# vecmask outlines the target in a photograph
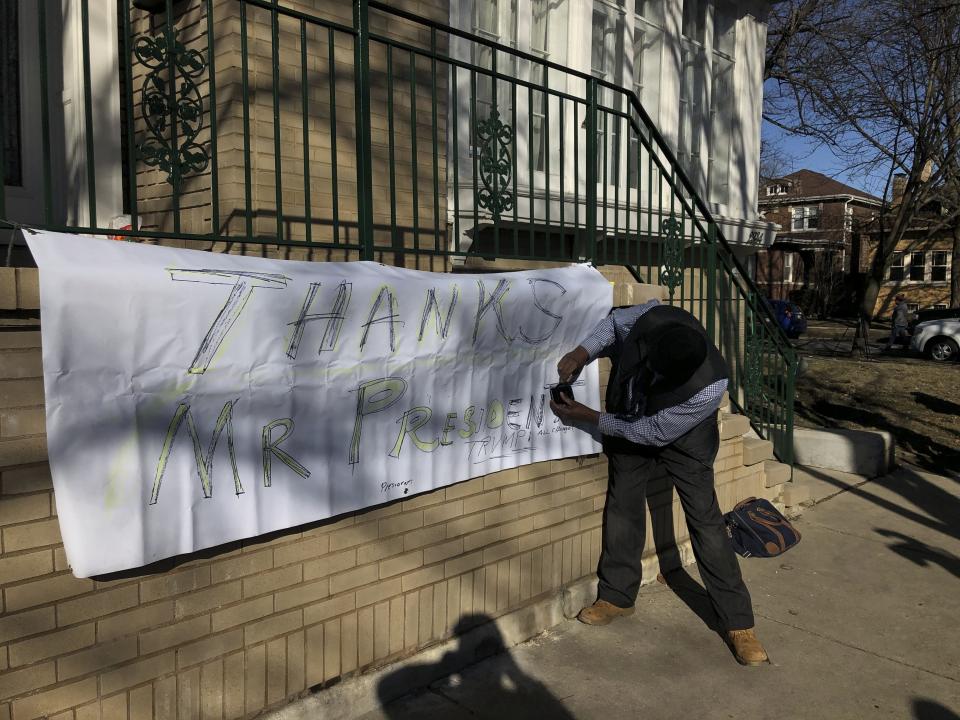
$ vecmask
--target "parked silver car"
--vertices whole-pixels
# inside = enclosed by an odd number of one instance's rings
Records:
[[[960,319],[938,319],[918,323],[914,328],[911,343],[911,349],[924,354],[935,361],[945,361],[954,360],[960,357]]]

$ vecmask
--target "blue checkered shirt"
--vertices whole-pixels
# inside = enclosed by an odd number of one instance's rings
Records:
[[[665,446],[683,435],[717,411],[728,382],[725,378],[708,386],[684,402],[662,410],[651,416],[642,413],[644,399],[639,397],[639,412],[634,415],[619,415],[605,412],[600,414],[599,429],[605,435],[620,437],[641,445]],[[615,344],[615,326],[621,338],[625,338],[639,318],[660,302],[654,299],[643,304],[627,308],[613,310],[580,345],[588,352],[591,362],[598,357],[610,356]],[[633,387],[628,388],[628,400],[633,403]]]

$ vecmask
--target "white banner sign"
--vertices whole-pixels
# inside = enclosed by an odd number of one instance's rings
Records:
[[[522,464],[600,451],[589,434],[563,426],[549,409],[549,392],[561,354],[577,345],[611,308],[611,286],[595,269],[585,266],[502,274],[443,274],[397,269],[370,262],[322,263],[269,260],[38,232],[27,239],[40,270],[43,356],[49,453],[59,517],[68,559],[79,578],[134,567],[162,559],[380,504]],[[600,402],[596,365],[582,374],[575,396],[596,408]]]

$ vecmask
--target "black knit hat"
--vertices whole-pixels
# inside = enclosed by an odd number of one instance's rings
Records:
[[[672,382],[681,383],[687,381],[703,363],[707,356],[707,347],[705,338],[694,329],[685,325],[670,323],[648,340],[648,358],[650,367],[657,373]]]

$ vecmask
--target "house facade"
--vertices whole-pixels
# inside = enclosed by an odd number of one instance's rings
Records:
[[[953,259],[953,239],[943,232],[929,233],[922,220],[909,230],[905,239],[898,244],[880,290],[874,312],[877,317],[890,317],[896,304],[895,296],[902,293],[912,311],[924,309],[945,309],[956,306],[951,295],[950,279]],[[875,240],[865,234],[862,246],[863,252],[859,271],[867,273],[876,245]]]
[[[766,180],[761,186],[758,207],[765,219],[779,226],[775,242],[768,248],[757,253],[753,266],[754,278],[759,288],[770,298],[792,300],[803,305],[808,312],[826,314],[838,311],[850,295],[849,277],[858,271],[860,259],[857,253],[860,230],[875,217],[881,206],[880,199],[814,171],[801,170],[780,178]]]
[[[876,316],[889,318],[896,304],[895,297],[903,293],[911,310],[932,309],[945,309],[958,306],[960,299],[951,296],[951,275],[954,262],[952,228],[943,222],[943,215],[937,203],[932,203],[919,211],[892,254],[890,265],[886,270],[874,310]],[[875,256],[879,235],[882,231],[879,217],[861,228],[857,237],[854,259],[854,270],[864,274],[868,272]],[[905,176],[899,175],[894,178],[893,191],[893,206],[898,205],[905,182]]]
[[[757,189],[762,81],[755,69],[763,64],[767,3],[724,0],[455,0],[451,5],[451,25],[525,53],[531,60],[515,60],[472,43],[453,41],[451,54],[503,72],[503,80],[482,80],[476,107],[470,108],[470,75],[461,73],[451,84],[451,101],[464,129],[470,119],[486,117],[494,104],[508,125],[517,117],[513,131],[516,175],[509,183],[515,192],[517,212],[497,219],[499,232],[538,233],[543,218],[561,214],[581,224],[586,214],[587,170],[576,156],[577,145],[584,151],[587,105],[570,99],[587,97],[586,76],[605,83],[596,90],[599,115],[595,129],[600,149],[595,173],[600,241],[613,244],[628,229],[629,214],[669,213],[672,200],[655,155],[646,143],[647,119],[675,153],[694,190],[708,206],[724,236],[743,258],[774,240],[774,226],[758,215],[754,201]],[[472,143],[448,149],[459,165],[457,202],[448,203],[451,225],[468,237],[494,224],[482,206],[475,214],[471,168]],[[638,98],[647,118],[633,112],[627,93]],[[565,66],[565,72],[538,64],[538,60]],[[638,218],[642,230],[650,223]]]
[[[380,244],[464,251],[486,227],[528,233],[531,246],[560,215],[573,232],[586,229],[587,180],[596,184],[598,243],[613,245],[637,229],[643,213],[654,240],[672,202],[671,179],[648,136],[661,134],[726,238],[742,257],[773,241],[773,225],[758,216],[755,206],[762,85],[756,68],[764,56],[766,0],[743,4],[725,0],[561,0],[459,0],[412,5],[418,14],[563,68],[560,72],[459,37],[436,33],[432,41],[451,57],[497,73],[501,80],[392,48],[371,42],[372,193]],[[151,134],[142,83],[155,81],[143,50],[163,53],[161,45],[136,47],[140,36],[158,43],[167,29],[164,13],[146,14],[137,8],[166,3],[101,2],[81,13],[82,3],[5,3],[4,140],[10,160],[4,188],[5,217],[18,223],[108,228],[135,213],[140,228],[185,235],[272,237],[282,242],[319,241],[348,246],[357,222],[353,186],[354,89],[340,79],[353,70],[352,40],[343,29],[353,15],[349,3],[289,2],[289,9],[316,14],[332,25],[307,24],[303,40],[294,16],[278,16],[279,53],[271,52],[272,13],[255,5],[241,15],[241,2],[176,0],[172,27],[197,68],[176,70],[197,100],[197,119],[181,129],[180,151],[199,163],[181,168],[172,192],[170,168],[139,162],[133,175],[127,169]],[[483,182],[473,162],[481,152],[474,129],[496,107],[512,129],[511,213],[496,217],[473,201]],[[599,79],[592,139],[598,144],[593,178],[585,168],[587,109],[585,76]],[[412,47],[429,51],[431,39],[418,29],[373,13],[370,30],[395,32]],[[245,146],[243,139],[273,123],[275,109],[282,129],[278,143],[272,129]],[[243,67],[241,37],[260,37],[246,48],[249,64]],[[647,120],[631,109],[630,93],[641,101]],[[288,89],[274,108],[274,82]],[[25,119],[49,115],[49,128]],[[218,103],[209,103],[211,69]],[[124,45],[125,21],[134,36]],[[42,158],[43,163],[22,163],[23,157]],[[171,148],[153,147],[154,159]],[[310,86],[305,103],[298,87]],[[244,117],[240,98],[250,101]]]
[[[3,191],[0,195],[0,240],[9,241],[18,223],[209,251],[317,261],[363,259],[445,273],[474,261],[541,266],[591,259],[614,284],[616,305],[658,298],[697,312],[732,367],[729,398],[720,414],[715,482],[722,511],[751,495],[782,504],[789,479],[791,457],[794,357],[764,317],[739,262],[772,237],[772,225],[755,214],[765,3],[518,1],[407,0],[374,6],[345,0],[7,0],[0,4],[0,73]],[[563,620],[564,604],[591,597],[601,541],[607,470],[602,454],[525,465],[320,522],[220,546],[107,577],[74,578],[64,553],[46,445],[39,287],[29,253],[13,243],[10,266],[0,268],[0,592],[0,717],[250,718],[309,695],[323,717],[326,707],[375,710],[371,679],[362,693],[353,679],[427,651],[439,655],[455,645],[478,657],[490,645],[482,625],[496,622],[508,646]],[[665,482],[650,485],[644,577],[693,560],[678,496]],[[602,361],[601,396],[610,371]]]

